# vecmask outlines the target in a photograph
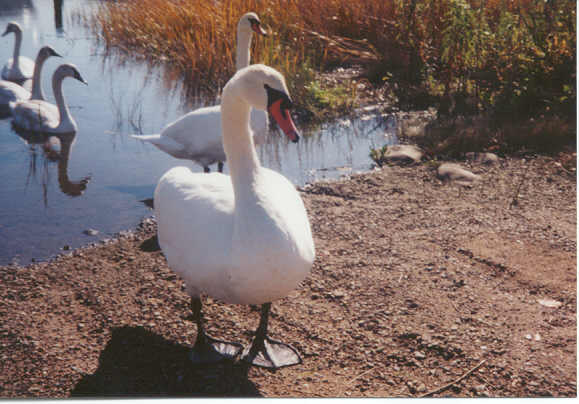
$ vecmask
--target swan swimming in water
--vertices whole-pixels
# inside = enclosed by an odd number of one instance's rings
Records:
[[[54,71],[52,79],[52,84],[56,105],[40,100],[33,100],[14,102],[10,102],[9,105],[13,118],[14,124],[18,127],[25,130],[37,132],[52,133],[71,133],[77,131],[77,125],[71,114],[63,96],[62,89],[62,82],[67,77],[71,77],[87,85],[75,66],[70,64],[62,64]]]
[[[209,166],[217,162],[219,171],[222,172],[225,159],[221,133],[221,107],[217,105],[197,109],[179,118],[165,127],[160,134],[144,135],[132,135],[134,138],[152,143],[158,148],[176,158],[195,161],[203,167],[205,172],[210,172]],[[236,67],[237,70],[250,65],[250,50],[253,31],[260,35],[267,36],[256,13],[250,12],[243,15],[238,22],[237,31]],[[267,112],[253,109],[251,113],[251,126],[254,132],[261,136],[267,131],[268,123]]]
[[[308,217],[301,198],[294,185],[279,173],[261,166],[255,148],[249,124],[250,108],[269,111],[281,128],[292,141],[297,142],[299,137],[289,113],[292,104],[283,76],[275,70],[263,65],[252,65],[237,72],[224,88],[221,105],[222,113],[223,143],[231,175],[194,173],[187,167],[175,167],[164,174],[155,189],[154,204],[158,227],[158,240],[170,268],[181,276],[191,297],[191,306],[197,326],[197,338],[191,354],[192,361],[200,363],[234,357],[242,351],[239,344],[216,340],[205,333],[201,310],[201,294],[205,293],[226,303],[262,305],[260,323],[251,346],[243,352],[243,359],[255,365],[274,368],[300,363],[301,359],[296,350],[288,345],[269,338],[267,334],[269,313],[272,301],[287,296],[310,272],[315,256],[315,250]]]
[[[13,53],[13,57],[9,59],[2,69],[1,77],[5,80],[16,81],[22,81],[32,77],[34,68],[34,62],[29,58],[24,56],[20,56],[20,52],[22,39],[22,30],[19,24],[15,22],[9,22],[5,31],[1,36],[5,36],[10,33],[14,33],[15,37],[15,41]]]
[[[8,105],[9,102],[13,101],[36,100],[45,100],[44,94],[42,89],[41,80],[41,72],[45,61],[52,56],[61,57],[51,46],[44,46],[39,51],[36,58],[34,66],[34,72],[32,78],[32,92],[30,92],[23,87],[11,81],[5,80],[0,81],[0,106]]]

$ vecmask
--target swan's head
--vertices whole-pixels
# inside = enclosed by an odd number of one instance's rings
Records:
[[[299,140],[299,133],[291,117],[290,112],[293,106],[283,75],[273,68],[259,64],[254,64],[242,69],[237,72],[224,89],[224,94],[228,87],[233,86],[238,90],[240,95],[251,107],[261,110],[267,110],[291,141],[296,142]]]
[[[48,46],[44,46],[39,50],[38,57],[39,57],[44,60],[51,56],[62,57],[62,56],[55,51],[52,47]]]
[[[89,85],[88,84],[82,77],[75,66],[71,64],[61,64],[57,69],[54,74],[56,76],[64,78],[65,77],[71,77],[85,84],[85,85]]]
[[[19,24],[15,22],[9,22],[4,33],[1,35],[4,36],[10,33],[18,33],[22,32],[21,28]]]
[[[248,12],[241,17],[238,23],[238,32],[250,32],[252,31],[259,35],[267,36],[267,32],[263,28],[260,20],[257,14],[253,12]]]

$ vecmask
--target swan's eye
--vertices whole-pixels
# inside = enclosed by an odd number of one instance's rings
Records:
[[[266,90],[268,99],[268,107],[275,103],[276,101],[281,100],[281,108],[285,110],[290,110],[293,106],[292,102],[288,95],[284,92],[273,88],[266,84],[263,85]]]

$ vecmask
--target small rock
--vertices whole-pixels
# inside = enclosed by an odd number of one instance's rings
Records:
[[[477,175],[453,163],[444,163],[439,166],[437,170],[437,174],[438,178],[445,182],[450,181],[454,182],[460,185],[469,185],[481,178]]]
[[[493,164],[498,163],[499,159],[497,155],[493,153],[481,152],[469,152],[465,154],[466,158],[473,161],[478,162],[489,165]]]
[[[416,351],[414,354],[415,358],[421,360],[425,359],[426,357],[426,356],[423,352],[419,351]]]
[[[555,300],[549,299],[541,299],[537,301],[539,302],[538,303],[546,307],[555,308],[557,308],[561,306],[563,304],[560,302]]]
[[[83,231],[83,234],[90,236],[95,236],[99,234],[99,231],[94,229],[88,229]]]
[[[427,390],[427,389],[424,383],[420,383],[416,389],[417,392],[422,393],[426,392]]]
[[[533,338],[531,334],[527,334],[525,337],[526,339],[530,340],[534,339]]]

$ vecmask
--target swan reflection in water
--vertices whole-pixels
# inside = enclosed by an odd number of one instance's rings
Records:
[[[69,178],[68,165],[70,154],[76,138],[76,132],[60,134],[52,134],[28,131],[21,129],[12,123],[12,129],[29,147],[30,158],[29,171],[27,178],[27,186],[31,178],[35,177],[37,173],[39,150],[40,148],[44,157],[42,179],[43,198],[45,206],[48,206],[48,200],[47,196],[50,179],[48,164],[56,162],[57,166],[59,187],[62,192],[68,196],[75,197],[82,195],[91,179],[90,175],[86,176],[80,180],[74,181]]]

